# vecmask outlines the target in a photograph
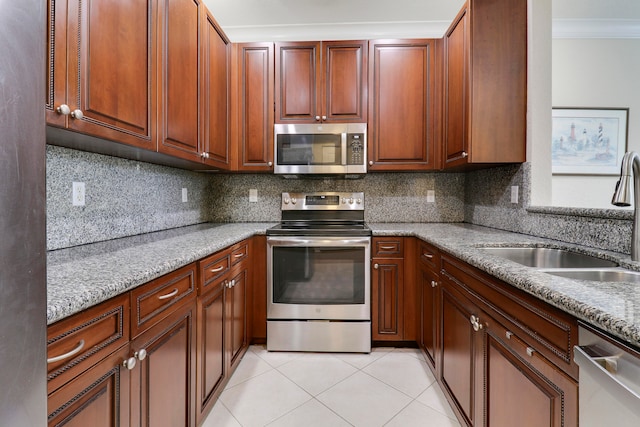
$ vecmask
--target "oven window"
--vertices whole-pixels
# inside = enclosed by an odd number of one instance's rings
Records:
[[[341,134],[281,134],[277,136],[277,146],[278,164],[283,165],[342,165],[341,138]]]
[[[273,302],[285,304],[307,304],[324,305],[347,304],[364,304],[365,292],[365,249],[360,247],[273,247]]]

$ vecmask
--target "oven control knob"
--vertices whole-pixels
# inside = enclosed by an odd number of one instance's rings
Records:
[[[290,203],[290,199],[289,198],[285,198],[284,200],[284,204],[288,204]]]
[[[354,199],[352,198],[349,199],[349,204],[353,204],[354,203]]]
[[[356,202],[357,204],[361,204],[362,202],[362,200],[361,199],[357,199]]]
[[[346,204],[347,201],[346,198],[342,198],[342,204]]]
[[[295,205],[297,201],[298,200],[294,197],[292,198],[291,199],[291,203]]]

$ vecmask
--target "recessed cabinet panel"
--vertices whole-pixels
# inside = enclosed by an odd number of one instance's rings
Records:
[[[315,117],[318,113],[316,103],[319,90],[320,80],[316,74],[317,65],[320,61],[320,43],[298,43],[276,44],[276,78],[278,91],[276,93],[276,112],[278,121],[285,121],[304,122],[315,121]]]
[[[324,89],[322,115],[327,117],[322,121],[333,122],[339,121],[352,122],[366,122],[367,114],[367,89],[366,85],[367,79],[367,41],[356,41],[354,42],[322,42],[323,52]]]

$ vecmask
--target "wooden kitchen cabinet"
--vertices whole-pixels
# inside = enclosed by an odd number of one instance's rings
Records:
[[[204,163],[225,170],[230,170],[232,166],[232,153],[230,133],[230,67],[231,43],[209,10],[203,6],[202,41],[203,46],[201,55],[202,71],[202,100],[204,104],[202,110],[203,145],[201,154]]]
[[[422,241],[418,241],[417,246],[417,282],[420,301],[419,314],[418,343],[426,357],[426,360],[435,374],[436,371],[438,352],[439,299],[439,279],[440,257],[438,249]]]
[[[576,365],[571,359],[571,350],[576,341],[577,321],[568,315],[504,284],[454,258],[443,255],[440,279],[441,317],[440,336],[441,374],[439,378],[447,397],[461,421],[470,426],[509,427],[517,420],[519,426],[577,426],[577,402],[578,390]]]
[[[198,314],[196,351],[197,355],[196,368],[197,424],[201,422],[212,408],[248,346],[249,338],[247,332],[247,302],[250,279],[251,251],[251,240],[246,240],[199,261],[200,280],[198,285],[200,296],[197,305]]]
[[[45,112],[47,124],[106,139],[150,150],[156,151],[156,115],[154,31],[156,8],[156,1],[136,0],[124,2],[115,2],[108,0],[94,0],[87,2],[76,0],[48,0],[48,45]]]
[[[467,0],[444,36],[443,157],[443,168],[449,168],[488,164],[525,162],[526,152],[527,37],[527,0],[504,1],[486,0]]]
[[[275,95],[276,99],[275,118],[276,123],[367,122],[367,41],[324,41],[322,42],[281,42],[275,44]]]
[[[273,172],[274,154],[274,43],[241,43],[233,45],[232,67],[232,107],[234,124],[232,126],[232,139],[237,147],[237,163],[234,167],[237,171],[258,172]]]
[[[369,44],[369,112],[368,143],[369,171],[415,171],[436,169],[439,165],[436,151],[439,145],[437,135],[438,128],[437,63],[437,51],[440,47],[439,40],[421,39],[416,40],[407,39],[403,40],[372,40]]]

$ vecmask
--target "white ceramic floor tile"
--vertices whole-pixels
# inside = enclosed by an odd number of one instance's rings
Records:
[[[226,408],[220,400],[214,406],[209,414],[201,426],[202,427],[242,427],[238,422]]]
[[[417,401],[438,411],[445,414],[450,418],[455,418],[455,415],[442,391],[437,383],[435,383],[415,399]]]
[[[441,413],[429,407],[423,405],[414,400],[388,423],[384,427],[460,427],[460,424],[456,420],[452,419]]]
[[[380,358],[363,369],[363,371],[369,374],[413,398],[415,398],[427,389],[435,380],[435,379],[426,363],[418,359],[411,354],[403,352],[396,352],[394,351]]]
[[[317,396],[318,400],[353,425],[359,427],[369,427],[382,426],[409,403],[411,399],[406,395],[362,372],[358,372]]]
[[[421,351],[420,349],[414,348],[396,348],[392,351],[395,353],[400,353],[410,355],[420,360],[424,360],[424,356]]]
[[[350,427],[351,425],[337,415],[319,402],[313,399],[280,418],[267,426],[272,427]]]
[[[358,371],[351,365],[338,358],[327,355],[311,355],[299,358],[280,366],[278,370],[313,396],[315,396],[341,381]]]
[[[250,350],[259,357],[273,367],[277,367],[290,361],[298,358],[305,354],[300,352],[273,352],[267,351],[265,346],[259,346],[251,346]]]
[[[219,398],[230,412],[240,423],[243,427],[263,426],[287,413],[311,399],[310,395],[276,370],[271,371],[250,379],[224,391]]]
[[[230,379],[226,387],[227,389],[233,387],[242,382],[267,372],[274,368],[251,351],[247,351],[244,356],[233,375]]]
[[[335,356],[357,368],[361,369],[368,365],[379,358],[387,354],[393,350],[393,348],[387,348],[384,347],[380,348],[373,348],[370,354],[350,353],[341,353],[335,354]]]

